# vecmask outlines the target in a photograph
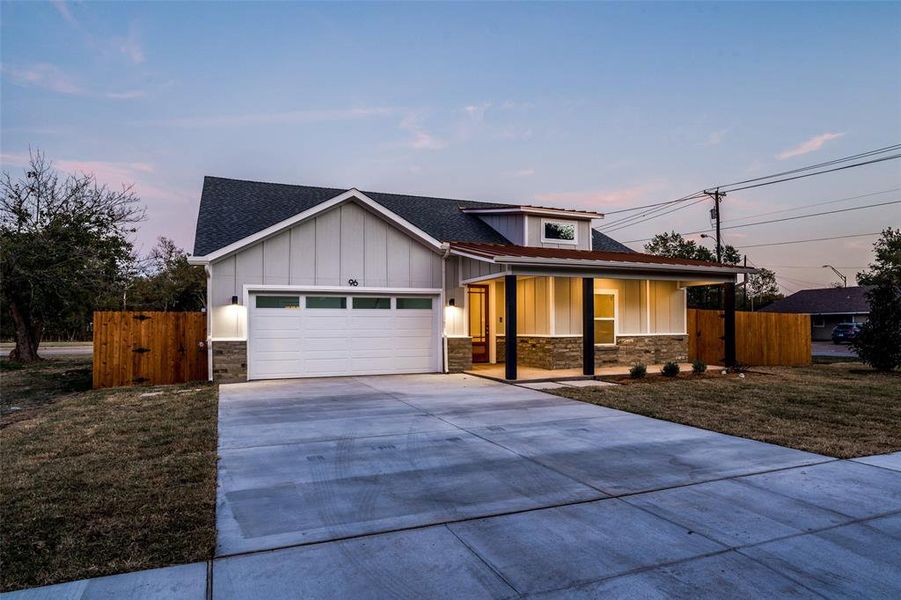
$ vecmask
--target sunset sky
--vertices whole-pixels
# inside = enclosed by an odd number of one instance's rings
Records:
[[[610,210],[674,199],[702,188],[790,169],[901,142],[901,3],[629,4],[387,4],[2,2],[2,42],[2,161],[4,170],[19,173],[30,148],[42,149],[61,171],[90,171],[107,184],[133,183],[149,211],[136,242],[146,251],[161,234],[191,249],[203,175],[492,201]],[[901,160],[879,164],[729,195],[723,206],[724,225],[901,200]],[[850,277],[869,262],[873,236],[794,245],[747,248],[752,264],[775,268],[784,292],[828,285],[836,279],[825,263],[836,265]],[[901,224],[901,203],[839,214],[725,231],[725,242],[738,246],[871,232]],[[709,226],[709,202],[610,234],[624,243],[667,230],[690,232]]]

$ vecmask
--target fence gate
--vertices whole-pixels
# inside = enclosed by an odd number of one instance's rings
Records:
[[[736,359],[739,364],[757,366],[779,366],[806,365],[811,363],[811,335],[810,316],[805,314],[746,312],[736,312]],[[689,337],[689,360],[699,359],[709,364],[723,365],[725,356],[723,312],[715,310],[688,309],[687,330]]]
[[[206,314],[198,312],[94,312],[93,355],[93,388],[100,388],[144,384],[170,384],[207,379]]]

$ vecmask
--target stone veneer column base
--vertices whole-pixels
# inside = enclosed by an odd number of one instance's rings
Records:
[[[447,337],[448,372],[453,373],[457,373],[472,369],[472,341],[470,337]]]
[[[582,366],[582,357],[581,336],[536,336],[518,335],[517,340],[518,364],[524,366],[546,369],[561,369],[578,368]],[[505,358],[505,337],[498,336],[496,340],[496,361],[501,364]]]
[[[247,381],[247,346],[246,341],[211,341],[213,356],[213,380],[218,383],[234,383]]]
[[[665,335],[656,335],[618,336],[616,346],[596,346],[596,367],[600,367],[617,365],[630,366],[640,363],[647,365],[654,364],[661,364],[669,361],[684,362],[688,361],[688,336],[681,334]]]

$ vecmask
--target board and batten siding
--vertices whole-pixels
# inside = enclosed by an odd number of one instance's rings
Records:
[[[243,285],[330,286],[347,286],[350,279],[356,280],[360,287],[418,288],[441,288],[442,257],[380,217],[369,212],[355,203],[348,202],[211,264],[212,337],[226,339],[247,337],[243,312],[231,309],[231,296],[237,296],[243,302]]]
[[[617,298],[617,335],[672,334],[685,333],[685,294],[676,281],[621,280],[600,278],[595,280],[595,291],[615,290]],[[517,283],[517,332],[522,335],[582,335],[582,287],[581,278],[559,277],[531,277],[519,279]],[[495,285],[498,325],[504,315],[504,286],[499,282]],[[553,332],[549,316],[551,303],[554,311]],[[553,304],[550,300],[549,294],[553,295]]]

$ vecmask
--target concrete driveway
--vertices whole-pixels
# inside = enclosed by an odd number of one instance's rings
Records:
[[[249,383],[221,386],[217,558],[212,561],[67,583],[9,594],[15,600],[140,598],[145,599],[462,598],[901,598],[901,453],[844,461],[732,437],[555,397],[533,390],[461,375],[431,375]]]
[[[833,459],[620,412],[464,375],[426,375],[250,383],[221,386],[217,558],[211,571],[213,598],[374,597],[589,597],[758,596],[901,597],[901,456],[877,459],[871,464]]]

